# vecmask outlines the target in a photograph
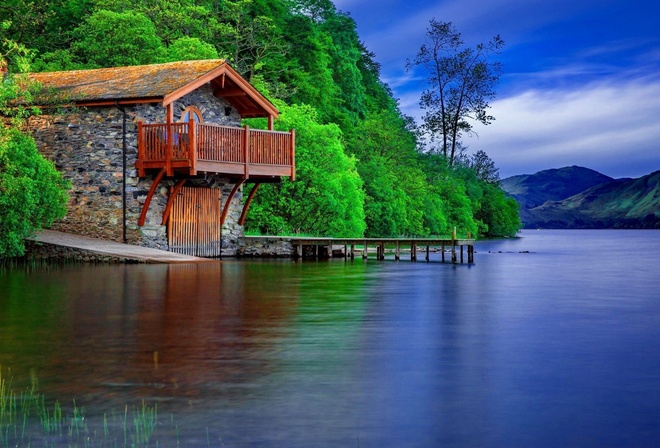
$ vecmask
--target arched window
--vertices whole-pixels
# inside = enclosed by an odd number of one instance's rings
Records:
[[[180,121],[183,122],[189,122],[191,118],[197,123],[203,123],[202,115],[199,109],[194,106],[188,106],[182,113]]]

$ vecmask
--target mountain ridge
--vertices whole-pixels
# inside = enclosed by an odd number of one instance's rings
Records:
[[[638,178],[625,178],[615,179],[591,169],[577,166],[544,170],[530,175],[526,174],[509,177],[501,181],[501,188],[520,203],[520,218],[525,228],[660,228],[660,170]]]

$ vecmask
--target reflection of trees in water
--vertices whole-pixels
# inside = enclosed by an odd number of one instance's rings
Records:
[[[325,263],[294,263],[287,261],[214,262],[195,264],[95,266],[72,266],[17,278],[22,293],[0,303],[21,326],[0,326],[4,341],[23,341],[10,353],[2,353],[5,359],[12,357],[27,376],[33,367],[46,394],[65,402],[75,399],[90,407],[119,406],[146,398],[214,398],[246,395],[246,385],[261,382],[270,374],[287,368],[288,363],[306,363],[311,368],[342,361],[334,356],[349,344],[362,318],[364,268],[361,264]]]

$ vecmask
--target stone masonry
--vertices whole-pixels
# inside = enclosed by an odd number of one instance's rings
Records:
[[[72,183],[67,215],[52,228],[56,230],[123,242],[122,218],[123,214],[122,183],[124,169],[123,140],[123,120],[126,113],[126,242],[161,249],[168,250],[166,226],[160,225],[169,194],[169,189],[177,180],[164,178],[154,196],[143,228],[136,224],[156,172],[139,179],[135,167],[137,152],[137,122],[152,123],[164,123],[166,109],[157,104],[140,104],[134,106],[94,107],[69,109],[61,113],[47,113],[30,119],[29,125],[40,149]],[[224,99],[213,96],[210,87],[206,85],[190,93],[174,103],[174,121],[179,121],[183,110],[189,106],[196,106],[202,113],[204,122],[223,125],[240,126],[240,116]],[[223,229],[223,255],[235,255],[244,230],[237,222],[241,212],[242,192],[235,196]],[[213,175],[200,175],[187,185],[222,189],[225,199],[234,185],[230,180]]]

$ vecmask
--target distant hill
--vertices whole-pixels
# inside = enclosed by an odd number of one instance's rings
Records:
[[[505,179],[501,181],[502,188],[523,206],[530,209],[541,205],[548,201],[560,201],[583,191],[590,187],[607,182],[613,181],[614,179],[591,169],[577,166],[572,166],[556,169],[551,169],[540,171],[534,174],[517,175]]]
[[[515,176],[502,180],[501,184],[503,189],[521,204],[520,214],[524,227],[529,228],[660,228],[660,170],[637,179],[614,179],[587,168],[573,166],[569,167],[541,171],[535,174]]]

